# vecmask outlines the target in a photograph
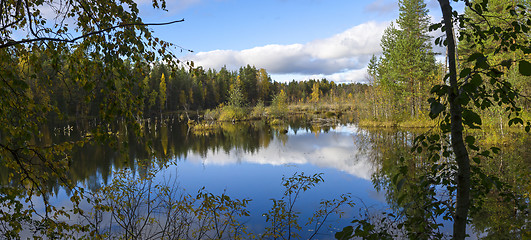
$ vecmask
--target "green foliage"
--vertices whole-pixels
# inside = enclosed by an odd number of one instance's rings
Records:
[[[204,114],[204,119],[208,121],[213,121],[219,119],[222,110],[222,106],[217,107],[219,108],[211,109],[207,109]]]
[[[245,226],[238,222],[241,217],[250,216],[246,208],[250,200],[246,199],[232,199],[225,194],[217,195],[205,192],[204,188],[199,190],[195,197],[185,193],[181,189],[175,188],[175,183],[167,181],[161,184],[155,184],[153,179],[157,171],[150,171],[144,176],[135,175],[131,170],[126,169],[115,172],[116,176],[110,184],[97,191],[92,199],[93,211],[89,212],[87,219],[90,223],[92,231],[90,233],[91,238],[104,239],[110,238],[131,239],[147,239],[151,238],[164,239],[172,238],[183,239],[193,238],[198,239],[246,239]]]
[[[434,86],[431,91],[436,97],[430,99],[431,109],[430,118],[441,117],[440,132],[430,135],[422,135],[416,138],[412,151],[420,152],[427,150],[431,168],[423,177],[427,186],[442,185],[451,193],[457,189],[457,197],[454,204],[446,204],[432,193],[433,199],[428,205],[439,205],[442,211],[435,211],[435,217],[446,212],[445,218],[454,219],[454,237],[461,240],[465,237],[469,208],[474,215],[482,206],[482,197],[492,190],[503,191],[505,185],[495,177],[487,175],[478,165],[486,159],[492,158],[491,151],[496,153],[499,149],[482,150],[474,136],[463,136],[463,129],[481,129],[483,122],[479,112],[499,107],[504,107],[509,114],[509,124],[525,124],[520,117],[522,109],[518,105],[517,98],[519,94],[517,89],[513,88],[507,74],[515,61],[514,57],[518,55],[518,51],[529,52],[529,46],[519,44],[529,40],[525,34],[529,28],[522,30],[519,24],[508,24],[511,18],[518,16],[522,19],[530,19],[526,11],[511,11],[510,16],[502,14],[495,9],[501,5],[505,5],[507,10],[526,7],[522,6],[515,7],[514,3],[478,1],[478,3],[467,3],[467,11],[462,15],[449,13],[445,8],[445,22],[435,25],[432,29],[442,28],[446,33],[448,39],[444,41],[437,40],[436,42],[446,45],[451,49],[455,49],[451,27],[443,25],[453,21],[448,18],[456,18],[463,29],[460,35],[460,52],[465,55],[465,66],[458,75],[454,57],[450,58],[450,72],[447,76],[450,82]],[[455,158],[455,163],[441,162],[441,151],[444,158]],[[450,171],[439,172],[448,168],[457,170],[457,177]],[[448,2],[442,1],[441,6],[447,6]],[[528,120],[526,126],[530,125]]]
[[[233,86],[231,90],[229,100],[226,106],[220,106],[221,110],[220,109],[220,114],[218,120],[221,121],[237,121],[245,119],[248,116],[244,108],[244,96],[240,90],[238,86]]]
[[[531,63],[525,60],[521,60],[519,63],[519,70],[520,74],[521,74],[525,76],[531,76]]]
[[[271,117],[276,118],[284,118],[287,116],[288,110],[287,95],[282,89],[279,94],[275,96],[271,105],[268,112]]]
[[[7,180],[12,184],[0,186],[2,206],[9,207],[9,211],[0,211],[0,216],[4,237],[16,238],[22,229],[31,231],[36,238],[73,238],[73,233],[87,231],[87,225],[74,224],[63,220],[82,213],[79,204],[88,197],[83,188],[75,184],[69,177],[72,149],[89,143],[98,142],[113,146],[126,145],[128,141],[119,141],[119,135],[110,131],[110,127],[118,118],[132,127],[130,131],[138,131],[139,127],[134,118],[141,115],[143,103],[147,97],[143,91],[145,70],[148,66],[147,62],[162,60],[173,66],[175,57],[165,51],[170,44],[152,36],[147,24],[142,23],[137,4],[131,1],[3,1],[0,16],[0,111],[0,164],[10,172]],[[41,141],[43,125],[70,117],[85,117],[90,115],[98,118],[97,124],[78,141],[65,141],[61,142]],[[53,206],[47,198],[52,193],[48,187],[52,183],[64,188],[71,194],[72,206],[70,210]],[[155,1],[156,7],[164,9],[165,1]],[[55,9],[49,14],[44,14],[43,9]],[[23,219],[22,214],[31,217]],[[42,205],[34,201],[40,199]]]
[[[251,118],[258,118],[256,119],[264,118],[266,115],[266,108],[263,101],[260,100],[253,108],[250,115]]]
[[[263,235],[264,237],[279,238],[283,237],[292,238],[290,237],[299,238],[298,231],[302,230],[298,220],[299,213],[295,212],[293,208],[301,193],[306,191],[313,187],[320,182],[323,181],[322,174],[315,174],[311,176],[307,176],[303,173],[299,175],[295,174],[292,177],[288,178],[283,177],[282,184],[285,188],[285,191],[281,199],[272,199],[273,205],[270,211],[264,215],[266,218],[266,222],[271,223]]]
[[[221,112],[218,119],[220,121],[238,121],[243,120],[247,118],[247,113],[244,108],[238,107],[231,105],[226,105],[221,108]]]
[[[531,128],[528,120],[522,118],[529,109],[528,103],[520,98],[520,91],[527,91],[529,83],[527,68],[530,49],[528,34],[530,27],[527,0],[520,3],[504,1],[466,1],[466,14],[452,13],[448,1],[440,0],[445,20],[432,26],[429,30],[441,30],[446,33],[446,39],[440,38],[436,39],[436,44],[445,45],[449,48],[449,71],[443,83],[431,87],[431,93],[436,95],[428,100],[430,108],[429,118],[440,120],[439,129],[416,137],[411,152],[417,156],[402,158],[395,170],[390,169],[387,177],[379,180],[387,183],[394,191],[390,194],[407,218],[398,228],[404,228],[409,238],[441,238],[437,230],[441,226],[432,219],[441,218],[454,221],[454,239],[464,239],[470,210],[473,215],[482,209],[483,201],[489,193],[496,192],[502,193],[504,202],[514,202],[518,207],[523,200],[510,191],[511,187],[496,177],[486,173],[484,168],[480,167],[484,162],[493,159],[493,153],[500,150],[495,147],[484,149],[475,137],[465,134],[472,129],[481,129],[483,125],[482,114],[499,109],[509,115],[508,124],[524,126],[527,132]],[[372,100],[386,106],[400,106],[400,99],[408,99],[407,94],[398,98],[392,92],[402,94],[401,83],[407,83],[407,76],[415,76],[408,68],[418,66],[414,58],[408,58],[399,51],[411,46],[420,49],[424,48],[412,41],[407,44],[400,44],[408,41],[407,32],[414,26],[420,26],[423,18],[408,18],[408,14],[418,14],[424,11],[406,11],[420,1],[401,1],[401,14],[398,22],[400,28],[389,27],[382,38],[383,57],[378,61],[372,58],[368,70],[370,78],[376,83],[374,89],[387,94],[392,102],[386,102],[386,97]],[[352,227],[348,227],[336,235],[337,238],[349,238],[353,237],[372,238],[380,231],[374,231],[375,224],[362,220],[353,222],[358,224],[357,231]],[[459,54],[463,68],[458,70],[454,56],[456,47],[453,40],[452,23],[457,21],[462,30],[459,35]],[[442,187],[446,193],[441,195],[434,186]],[[400,61],[407,59],[405,68],[401,68]],[[408,50],[411,56],[417,56],[414,51]],[[408,19],[416,19],[408,24],[404,24]],[[457,198],[444,198],[446,194]],[[515,236],[523,237],[518,230]]]
[[[227,105],[233,107],[239,108],[244,107],[244,96],[239,87],[238,86],[234,86],[231,90],[229,94],[229,100]]]
[[[380,229],[382,231],[376,231],[377,227],[369,221],[365,219],[360,220],[354,220],[352,223],[356,224],[356,229],[352,226],[346,226],[342,231],[335,233],[335,238],[339,240],[344,240],[356,238],[356,239],[360,238],[366,240],[387,240],[396,239],[393,236],[384,230]],[[382,222],[386,220],[383,218]]]
[[[387,28],[381,40],[381,44],[383,51],[383,56],[379,59],[374,56],[370,60],[368,68],[368,77],[372,86],[371,93],[365,101],[372,108],[365,117],[385,121],[393,121],[398,122],[417,117],[424,113],[426,108],[425,101],[428,96],[427,91],[428,87],[438,80],[439,73],[431,47],[430,38],[427,33],[429,22],[428,12],[423,0],[404,0],[399,2],[400,15],[396,23]]]

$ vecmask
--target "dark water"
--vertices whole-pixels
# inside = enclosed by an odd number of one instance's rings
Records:
[[[322,173],[324,181],[300,196],[294,208],[295,212],[300,212],[301,225],[318,209],[320,200],[336,198],[345,193],[350,193],[356,206],[342,209],[345,213],[341,218],[334,216],[327,219],[327,224],[333,227],[322,231],[319,239],[333,238],[333,233],[340,230],[362,214],[360,210],[377,213],[403,207],[396,203],[395,190],[388,185],[399,156],[412,155],[409,151],[413,140],[420,132],[380,129],[363,129],[352,123],[342,122],[313,122],[307,119],[294,119],[280,126],[272,126],[262,121],[221,125],[210,131],[193,131],[186,123],[171,118],[163,120],[151,119],[142,123],[143,137],[139,138],[123,125],[114,130],[120,133],[120,142],[128,142],[128,147],[113,148],[101,145],[88,145],[74,152],[70,176],[80,186],[93,191],[110,184],[113,179],[113,171],[130,168],[133,174],[141,176],[155,169],[156,173],[154,179],[156,183],[168,183],[193,196],[201,187],[212,194],[226,194],[233,198],[253,200],[247,205],[251,215],[242,219],[251,232],[260,233],[266,225],[264,214],[272,207],[272,199],[280,199],[283,193],[282,178],[302,173],[309,174]],[[529,229],[529,215],[515,214],[512,218],[505,213],[510,204],[487,199],[487,207],[473,218],[470,235],[479,232],[482,237],[497,236],[505,231],[505,227]],[[508,138],[520,140],[501,145],[507,150],[485,167],[497,168],[502,160],[506,176],[501,176],[517,185],[523,195],[527,194],[528,204],[530,186],[524,185],[527,178],[517,177],[530,168],[528,144],[528,135],[515,135]],[[57,142],[80,138],[91,125],[90,121],[81,123],[51,127],[44,131],[42,142]],[[51,198],[56,205],[68,205],[69,193],[53,184],[48,187],[55,194]],[[446,233],[451,232],[449,223],[439,219],[443,224],[439,231]],[[137,164],[146,160],[156,163],[147,167]],[[306,225],[301,231],[302,238],[311,230]],[[485,222],[484,214],[495,218]],[[519,222],[521,226],[514,226],[515,222]]]

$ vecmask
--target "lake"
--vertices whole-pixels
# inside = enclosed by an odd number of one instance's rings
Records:
[[[260,236],[273,220],[266,221],[275,202],[282,199],[288,203],[295,199],[291,213],[297,213],[300,230],[293,230],[300,238],[333,239],[334,233],[349,225],[352,220],[365,218],[374,220],[383,218],[382,212],[404,207],[396,203],[395,191],[389,184],[390,173],[398,161],[399,156],[408,155],[412,141],[421,131],[404,131],[388,129],[374,129],[360,128],[349,120],[316,122],[305,118],[295,118],[281,125],[271,125],[264,121],[219,124],[208,130],[196,131],[179,119],[171,117],[164,119],[147,119],[142,122],[142,137],[136,137],[124,126],[118,124],[114,131],[119,133],[120,142],[127,142],[128,147],[113,148],[101,145],[88,145],[73,152],[70,176],[80,186],[93,192],[107,185],[106,194],[100,196],[110,204],[116,204],[124,199],[149,198],[160,204],[168,192],[155,198],[142,192],[163,192],[158,186],[168,187],[175,198],[189,197],[190,205],[198,204],[190,199],[202,199],[198,193],[204,193],[219,206],[228,203],[221,198],[216,200],[213,196],[229,196],[232,204],[237,199],[250,199],[245,205],[246,214],[237,215],[238,210],[232,213],[238,223],[246,226],[246,232]],[[79,139],[91,125],[90,121],[49,127],[44,132],[41,142],[57,142]],[[341,198],[342,194],[348,194],[352,206],[343,203],[337,210],[342,212],[341,218],[336,214],[328,214],[320,229],[318,234],[314,236],[316,223],[305,225],[308,219],[319,209],[321,201]],[[283,179],[300,176],[313,176],[320,173],[323,181],[296,196],[292,194],[283,198],[286,188],[283,184]],[[103,213],[100,217],[100,231],[116,235],[125,232],[118,221]],[[69,193],[51,182],[49,191],[55,193],[49,197],[54,204],[68,206]],[[127,179],[150,179],[149,191],[144,183],[127,185]],[[437,230],[447,235],[451,230],[450,225],[439,217],[438,222],[444,223]],[[489,235],[484,231],[490,229],[484,222],[478,221],[480,235]],[[89,211],[95,206],[84,201],[83,208]],[[140,215],[148,210],[146,205],[135,210]],[[160,208],[155,216],[160,219],[163,215]],[[519,159],[519,164],[525,165],[530,162]],[[529,153],[526,149],[521,157],[525,158]],[[522,144],[529,143],[526,136]],[[209,229],[204,238],[214,230]],[[519,215],[509,221],[523,217]],[[158,220],[165,224],[169,221]]]

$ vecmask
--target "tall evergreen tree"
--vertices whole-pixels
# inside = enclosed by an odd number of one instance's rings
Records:
[[[379,85],[390,95],[394,111],[394,115],[409,115],[413,117],[417,116],[423,107],[425,87],[429,85],[431,80],[430,76],[436,68],[435,60],[430,41],[431,37],[427,34],[429,27],[429,20],[428,11],[423,0],[400,0],[399,5],[400,15],[396,22],[386,29],[381,41],[381,45],[383,50],[383,55],[378,66],[378,79],[374,82]]]
[[[258,90],[257,85],[257,76],[258,70],[253,66],[247,65],[246,67],[242,67],[239,72],[240,76],[241,85],[241,91],[244,96],[244,100],[252,105],[256,104]]]

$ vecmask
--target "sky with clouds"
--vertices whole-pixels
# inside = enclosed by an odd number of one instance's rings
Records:
[[[164,22],[184,18],[185,22],[171,25],[154,27],[155,34],[165,40],[187,49],[193,50],[193,53],[174,51],[181,60],[194,61],[195,66],[217,69],[225,66],[230,70],[236,70],[248,64],[267,69],[273,80],[283,82],[294,80],[301,80],[325,78],[337,82],[364,82],[367,64],[371,56],[381,54],[380,39],[386,27],[398,17],[398,2],[389,0],[263,0],[259,1],[249,0],[190,0],[168,1],[168,12],[150,10],[150,0],[139,1],[145,22]],[[441,14],[436,0],[425,0],[433,20],[439,21]]]

